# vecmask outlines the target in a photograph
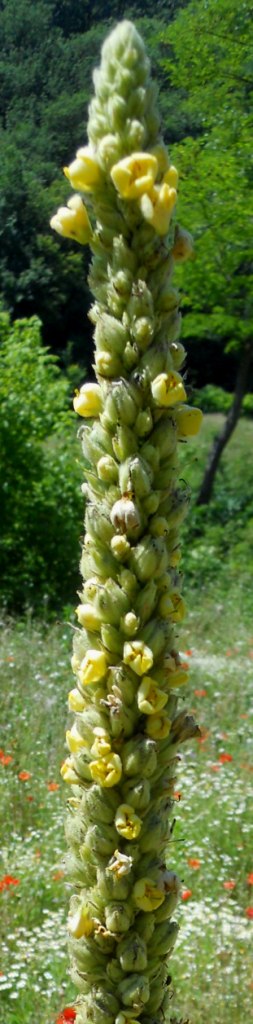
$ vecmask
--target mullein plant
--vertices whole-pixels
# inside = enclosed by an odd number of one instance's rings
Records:
[[[75,720],[65,734],[69,753],[60,771],[71,791],[66,829],[68,842],[67,871],[73,886],[68,923],[72,979],[78,988],[76,1024],[152,1024],[163,1020],[170,1002],[170,979],[167,962],[177,937],[178,925],[172,918],[180,892],[180,879],[176,873],[170,845],[173,824],[175,779],[181,744],[199,732],[193,716],[186,711],[181,697],[188,674],[177,648],[177,629],[186,612],[181,590],[179,530],[189,505],[189,489],[179,478],[177,447],[200,429],[201,411],[188,405],[182,369],[186,352],[178,339],[180,330],[179,295],[171,283],[174,263],[192,255],[192,239],[175,221],[178,173],[170,161],[161,136],[156,105],[156,91],[142,40],[131,22],[122,21],[103,44],[100,68],[94,72],[95,95],[89,109],[88,144],[80,148],[65,174],[77,193],[52,217],[51,226],[63,236],[91,246],[93,256],[89,279],[95,302],[89,314],[95,329],[95,382],[83,384],[74,399],[74,408],[84,421],[81,434],[85,465],[85,534],[81,562],[83,585],[79,596],[72,662],[75,684],[69,695],[69,709]]]

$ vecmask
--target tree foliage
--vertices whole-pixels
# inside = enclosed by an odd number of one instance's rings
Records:
[[[250,57],[251,0],[246,0],[238,7],[236,0],[216,0],[212,4],[199,0],[181,12],[167,34],[171,55],[165,62],[174,87],[180,89],[183,80],[185,89],[182,105],[189,115],[199,113],[199,134],[197,138],[186,137],[174,152],[181,171],[180,213],[195,238],[195,259],[184,268],[184,337],[194,345],[191,351],[191,366],[194,358],[196,380],[201,383],[196,369],[199,363],[203,382],[210,379],[219,383],[220,363],[225,353],[234,353],[239,357],[252,334],[252,283],[253,261],[252,224],[253,213],[252,196],[253,167],[251,142],[252,116],[253,63]],[[203,359],[201,351],[207,347],[206,375],[203,379]],[[217,362],[216,372],[210,367],[209,356]],[[198,33],[202,46],[195,46]],[[232,360],[227,385],[231,382]]]
[[[1,457],[0,482],[1,526],[0,559],[1,598],[10,610],[22,610],[27,605],[40,612],[44,600],[53,601],[54,606],[68,600],[73,601],[77,579],[73,577],[73,564],[77,568],[83,502],[80,493],[80,472],[74,456],[75,417],[69,410],[69,383],[60,372],[56,360],[41,343],[40,324],[37,318],[10,323],[8,314],[0,314],[0,403],[1,407],[0,436]]]

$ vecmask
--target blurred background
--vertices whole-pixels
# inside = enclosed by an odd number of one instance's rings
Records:
[[[50,231],[49,218],[70,195],[62,170],[86,141],[87,108],[92,92],[92,69],[99,61],[101,43],[118,19],[132,18],[145,40],[160,93],[161,128],[173,162],[180,171],[178,222],[194,235],[195,258],[176,270],[174,282],[180,288],[183,318],[182,337],[186,348],[188,401],[200,405],[205,415],[200,437],[181,447],[181,476],[192,486],[192,506],[182,530],[182,567],[188,615],[178,643],[192,668],[191,700],[203,731],[200,741],[186,756],[177,792],[177,824],[168,858],[183,879],[182,929],[177,952],[173,955],[175,988],[174,1024],[243,1024],[250,1019],[252,999],[249,936],[253,915],[253,866],[250,850],[250,693],[252,681],[253,463],[253,340],[252,329],[253,216],[252,109],[253,53],[252,0],[245,0],[138,0],[125,5],[117,0],[0,0],[0,235],[0,449],[0,603],[2,610],[2,656],[0,664],[3,721],[0,755],[0,785],[3,828],[0,886],[2,939],[0,1024],[63,1024],[62,1010],[76,997],[69,980],[66,948],[63,813],[59,767],[63,758],[66,694],[72,683],[69,666],[83,529],[82,462],[72,401],[74,389],[92,372],[92,335],[87,313],[91,301],[87,283],[89,253]]]

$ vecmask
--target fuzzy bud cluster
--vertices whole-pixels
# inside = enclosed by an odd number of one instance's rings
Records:
[[[189,508],[189,488],[179,480],[177,444],[198,432],[202,413],[188,406],[183,374],[184,350],[178,339],[180,328],[179,295],[171,283],[174,262],[192,255],[191,237],[174,223],[178,173],[170,161],[162,139],[156,105],[156,93],[143,43],[133,25],[123,20],[103,45],[101,66],[94,74],[95,95],[89,108],[88,145],[80,149],[65,174],[73,187],[84,193],[90,214],[86,221],[80,196],[54,217],[51,225],[69,238],[89,232],[93,258],[89,279],[95,300],[90,314],[95,330],[95,383],[85,383],[74,398],[74,407],[82,419],[81,437],[85,462],[85,534],[81,562],[83,588],[79,596],[72,666],[76,681],[69,694],[70,725],[66,736],[68,755],[60,771],[70,788],[69,811],[66,828],[69,850],[67,857],[68,876],[76,890],[71,898],[68,923],[72,978],[79,989],[76,1024],[153,1024],[164,1020],[170,996],[167,963],[179,928],[172,918],[180,889],[170,850],[175,774],[180,744],[199,732],[194,719],[177,705],[188,674],[177,650],[177,630],[186,610],[181,592],[179,528]]]

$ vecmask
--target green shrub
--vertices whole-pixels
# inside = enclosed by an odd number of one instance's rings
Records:
[[[198,404],[204,413],[223,413],[226,415],[232,405],[233,399],[233,395],[222,388],[212,384],[208,384],[200,389],[194,389],[194,393],[192,397],[193,405]],[[242,411],[243,415],[253,416],[253,394],[248,394],[243,398]]]
[[[78,561],[79,540],[81,529],[83,500],[80,493],[81,474],[75,452],[75,418],[70,409],[69,383],[58,367],[56,358],[41,344],[39,320],[35,317],[10,324],[8,315],[1,313],[0,318],[0,392],[1,410],[0,433],[1,455],[0,484],[1,517],[2,523],[0,545],[1,578],[0,589],[1,601],[11,610],[21,610],[28,605],[38,612],[43,606],[43,602],[58,604],[73,599],[76,583],[74,571]]]

